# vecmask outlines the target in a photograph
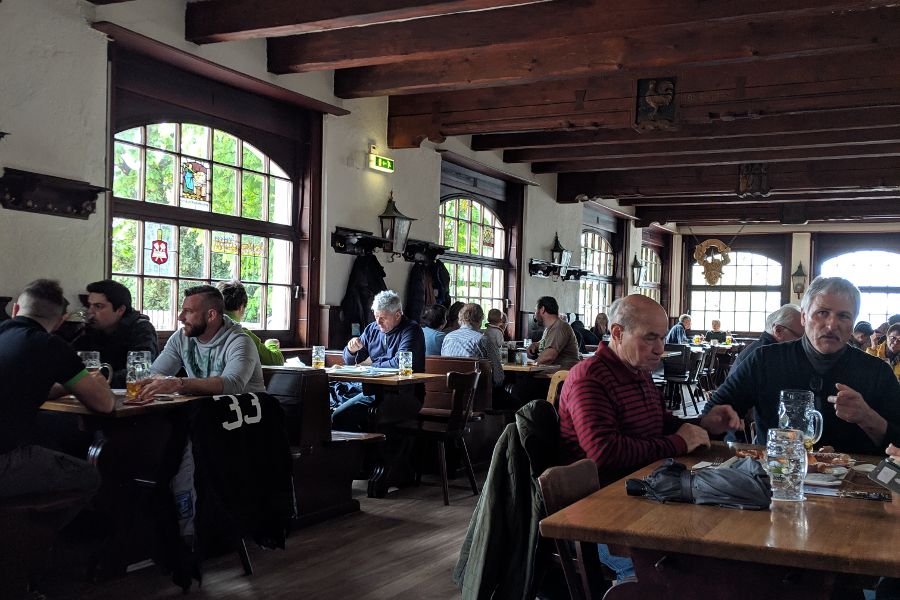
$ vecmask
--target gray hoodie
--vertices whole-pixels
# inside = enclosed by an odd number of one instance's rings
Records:
[[[203,378],[219,376],[223,379],[223,394],[236,394],[266,391],[258,353],[252,339],[242,332],[241,325],[223,315],[223,325],[209,342],[201,343],[195,338],[187,338],[181,328],[170,337],[163,350],[153,363],[151,370],[152,374],[175,375],[183,366],[189,378]]]

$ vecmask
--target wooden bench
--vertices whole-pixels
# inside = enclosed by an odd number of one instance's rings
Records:
[[[327,374],[320,370],[264,371],[268,392],[279,399],[285,411],[286,423],[294,461],[294,485],[298,508],[297,525],[304,526],[336,516],[359,510],[359,502],[352,498],[352,483],[362,468],[366,445],[384,440],[385,436],[379,433],[358,433],[331,431],[329,395]]]

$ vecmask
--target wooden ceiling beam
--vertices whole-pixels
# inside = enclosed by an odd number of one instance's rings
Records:
[[[842,147],[848,150],[863,145],[900,144],[900,125],[883,125],[878,127],[846,130],[810,132],[780,132],[776,134],[753,136],[705,138],[684,138],[673,140],[660,140],[650,143],[628,143],[508,150],[503,153],[504,162],[513,163],[552,161],[563,161],[623,159],[626,165],[629,159],[647,157],[673,158],[707,156],[712,160],[717,155],[731,155],[739,153],[776,152],[792,150],[808,150],[813,155],[818,148],[828,150]],[[726,127],[720,123],[719,129]]]
[[[810,192],[794,192],[774,193],[766,197],[766,201],[785,203],[808,202],[855,202],[867,200],[900,200],[900,188],[888,191],[850,192],[846,190],[834,190]],[[618,203],[622,206],[646,207],[651,206],[667,207],[688,206],[692,205],[705,206],[727,204],[755,204],[762,201],[758,198],[742,198],[733,193],[728,195],[677,196],[622,199],[618,199]]]
[[[241,0],[210,0],[202,2],[187,2],[185,17],[185,39],[198,44],[277,36],[283,36],[353,27],[377,25],[391,22],[453,14],[468,11],[477,11],[546,2],[551,0],[329,0],[325,2],[299,2],[295,0],[258,0],[252,3]]]
[[[627,144],[642,145],[695,140],[751,139],[758,136],[769,136],[820,132],[849,131],[887,127],[900,123],[900,106],[891,106],[839,109],[812,113],[788,114],[739,119],[728,122],[685,124],[671,130],[638,130],[631,128],[564,131],[539,131],[520,133],[482,134],[473,136],[471,143],[472,151],[543,149]]]
[[[409,147],[412,140],[455,135],[544,130],[569,131],[574,143],[581,143],[573,129],[625,129],[633,127],[636,83],[640,77],[678,76],[674,99],[677,126],[735,120],[739,121],[812,110],[859,109],[882,105],[899,105],[900,53],[851,52],[829,57],[810,57],[726,66],[684,67],[625,72],[594,78],[579,78],[546,83],[441,94],[424,94],[391,97],[389,103],[389,145],[395,148]],[[638,135],[651,139],[656,132],[645,132]],[[580,132],[582,136],[602,134]]]
[[[863,219],[867,221],[900,221],[900,198],[890,200],[864,200],[857,202],[823,202],[791,204],[764,202],[753,204],[718,207],[714,210],[704,206],[664,207],[642,207],[635,210],[636,226],[645,227],[653,223],[686,223],[691,225],[733,223],[767,223],[800,224],[831,221],[837,222],[856,221]]]
[[[557,202],[571,203],[593,198],[631,198],[709,194],[727,195],[734,194],[738,184],[738,167],[734,164],[704,167],[672,168],[563,174],[559,175],[557,182]],[[900,157],[854,159],[843,161],[822,161],[769,163],[767,170],[768,185],[772,192],[829,190],[866,191],[892,190],[900,186]]]
[[[809,16],[794,19],[753,22],[698,24],[672,31],[640,30],[624,35],[613,35],[607,32],[544,40],[541,44],[527,42],[515,47],[504,45],[468,52],[461,57],[347,69],[335,73],[335,95],[344,98],[353,98],[444,91],[531,82],[634,69],[683,65],[737,64],[750,61],[817,55],[826,55],[854,50],[882,48],[886,51],[900,45],[900,8],[880,8],[872,10],[835,15]]]
[[[667,168],[702,167],[721,165],[737,165],[745,163],[780,163],[819,160],[829,161],[855,159],[866,157],[900,157],[900,146],[895,142],[882,144],[867,144],[851,146],[834,146],[799,148],[783,150],[766,149],[705,154],[704,153],[681,155],[642,155],[629,157],[541,162],[533,163],[531,167],[534,173],[559,173],[572,172],[637,170]]]
[[[788,20],[810,15],[871,9],[876,6],[890,5],[890,1],[826,0],[818,3],[810,0],[758,0],[754,2],[727,0],[701,4],[698,0],[683,0],[661,4],[652,0],[637,0],[625,3],[602,0],[562,0],[549,4],[520,6],[512,10],[454,14],[421,20],[415,23],[403,22],[374,25],[363,32],[347,29],[274,38],[268,40],[269,70],[275,73],[333,70],[370,65],[450,58],[474,49],[506,45],[520,47],[540,43],[545,40],[614,31],[618,36],[627,31],[659,27],[672,27],[701,22],[705,24],[716,22],[769,18]]]

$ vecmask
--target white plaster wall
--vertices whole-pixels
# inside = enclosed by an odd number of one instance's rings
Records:
[[[107,72],[105,36],[87,27],[86,18],[92,10],[87,5],[71,0],[5,0],[0,6],[0,129],[10,134],[0,142],[0,166],[43,173],[105,186]],[[83,220],[0,209],[0,295],[16,296],[28,282],[38,277],[58,278],[72,301],[88,282],[101,278],[105,273],[106,198],[100,197],[96,214]]]

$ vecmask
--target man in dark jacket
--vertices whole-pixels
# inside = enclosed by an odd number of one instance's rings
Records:
[[[801,315],[804,333],[800,340],[766,346],[756,350],[733,371],[707,404],[699,424],[715,435],[728,428],[723,419],[706,411],[716,406],[725,405],[744,415],[751,406],[756,410],[759,442],[765,443],[767,430],[779,425],[779,391],[786,389],[808,389],[814,393],[816,409],[822,413],[824,424],[820,444],[833,446],[841,452],[875,455],[889,443],[900,443],[900,387],[888,364],[847,345],[860,305],[860,291],[846,279],[818,277],[812,282],[801,302]]]
[[[765,330],[761,336],[742,350],[735,358],[732,370],[736,368],[740,363],[751,355],[757,348],[771,344],[796,340],[803,336],[803,327],[801,323],[800,309],[796,305],[786,304],[768,315],[765,322]]]
[[[111,365],[113,372],[111,383],[112,388],[124,388],[126,381],[127,355],[129,351],[149,351],[151,361],[155,360],[159,352],[157,334],[149,318],[133,309],[131,294],[127,287],[114,280],[103,280],[91,283],[87,287],[88,294],[87,305],[87,327],[85,333],[74,342],[75,349],[99,351],[102,361]]]
[[[343,352],[344,363],[348,365],[355,365],[371,358],[372,367],[391,368],[399,368],[399,352],[411,351],[413,372],[423,372],[425,368],[425,339],[421,327],[403,314],[401,300],[395,292],[386,289],[375,296],[372,306],[375,321],[367,325],[361,336],[351,338]],[[363,431],[367,420],[369,407],[375,402],[375,397],[361,393],[342,401],[331,417],[333,429],[347,431]]]

